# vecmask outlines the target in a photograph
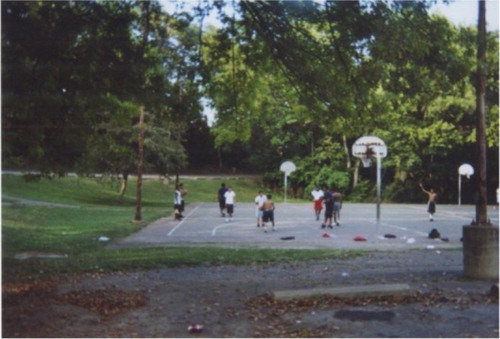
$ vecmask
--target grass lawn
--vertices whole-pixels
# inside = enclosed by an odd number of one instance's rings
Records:
[[[159,179],[145,181],[143,185],[142,222],[134,222],[135,208],[135,181],[131,181],[122,203],[117,202],[119,183],[114,181],[72,177],[26,181],[20,176],[2,175],[2,270],[4,281],[18,278],[31,277],[61,273],[103,272],[189,265],[254,264],[298,260],[323,259],[356,254],[343,251],[327,250],[234,249],[215,247],[166,247],[113,250],[105,249],[97,239],[103,235],[113,238],[123,237],[172,212],[173,186],[162,183]],[[188,192],[186,202],[216,201],[216,193],[222,181],[200,179],[183,181]],[[252,179],[225,180],[238,194],[239,201],[252,202],[258,190],[262,189],[260,181]],[[16,254],[25,252],[53,253],[68,255],[61,259],[34,259],[20,260],[15,258]],[[32,204],[32,202],[59,204],[54,206]]]

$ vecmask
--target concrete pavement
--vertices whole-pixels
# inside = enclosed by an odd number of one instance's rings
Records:
[[[382,204],[380,223],[376,222],[376,204],[345,203],[341,212],[340,226],[336,226],[332,229],[321,229],[321,221],[315,219],[311,203],[278,203],[275,212],[276,231],[264,233],[262,228],[256,227],[255,206],[251,203],[236,204],[234,217],[230,222],[220,216],[217,203],[191,203],[187,207],[183,221],[175,221],[171,215],[162,218],[124,239],[112,239],[111,247],[198,245],[211,245],[231,247],[298,248],[363,249],[370,250],[396,250],[417,249],[438,250],[461,248],[462,226],[470,223],[474,217],[475,210],[473,205],[438,205],[433,223],[429,221],[424,204]],[[491,208],[488,213],[492,223],[498,226],[498,210]],[[428,233],[435,228],[441,235],[441,239],[428,239]],[[356,241],[355,238],[363,238],[367,241]]]

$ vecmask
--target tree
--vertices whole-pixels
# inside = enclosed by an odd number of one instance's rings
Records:
[[[90,5],[84,3],[23,2],[2,2],[2,39],[3,53],[2,64],[3,100],[2,104],[3,150],[4,165],[17,168],[38,169],[44,172],[54,171],[59,174],[67,170],[82,152],[86,133],[90,123],[84,111],[85,104],[81,100],[81,87],[78,83],[81,55],[76,47],[82,38],[82,30],[89,18],[87,11]]]
[[[2,2],[3,21],[2,42],[6,48],[3,60],[4,99],[2,121],[4,129],[4,157],[7,165],[45,172],[53,171],[62,174],[69,170],[74,170],[74,162],[84,153],[87,137],[94,126],[104,122],[101,108],[107,109],[118,100],[125,102],[137,90],[141,73],[126,71],[138,62],[138,53],[133,47],[130,25],[133,18],[130,3],[60,2]]]
[[[169,70],[163,66],[166,62],[170,62],[167,45],[172,38],[168,32],[171,19],[161,12],[161,8],[155,3],[144,2],[130,8],[131,20],[128,25],[131,39],[125,42],[131,45],[131,49],[136,50],[138,55],[132,72],[138,74],[135,91],[128,93],[128,97],[131,102],[121,100],[117,98],[112,112],[103,118],[103,123],[98,126],[97,133],[88,145],[87,154],[83,163],[88,162],[91,169],[99,168],[106,173],[120,173],[122,177],[122,185],[119,198],[120,202],[127,187],[129,175],[139,168],[137,193],[139,207],[142,171],[152,170],[161,174],[166,174],[186,165],[186,157],[176,131],[177,127],[172,118],[175,105],[169,103],[165,96],[174,87],[169,82]],[[96,142],[101,143],[105,138],[108,149],[104,152],[95,152]],[[134,26],[140,27],[141,34],[134,35]],[[121,105],[124,109],[120,115]]]
[[[124,178],[134,171],[137,151],[137,127],[140,107],[144,107],[144,171],[176,174],[189,163],[199,168],[218,156],[220,166],[275,172],[282,161],[288,159],[298,164],[294,185],[303,188],[320,181],[342,184],[348,194],[358,183],[371,177],[371,170],[361,170],[350,154],[351,145],[360,135],[373,134],[382,138],[389,147],[389,157],[385,160],[383,178],[390,198],[417,201],[419,181],[448,188],[439,194],[443,202],[456,197],[454,178],[447,175],[475,152],[474,86],[475,72],[474,48],[477,31],[473,28],[454,27],[445,18],[427,13],[431,2],[423,1],[368,2],[364,1],[241,1],[229,16],[222,8],[229,2],[200,1],[194,12],[165,13],[157,2],[7,2],[2,4],[3,84],[3,154],[5,166],[63,173],[76,168],[75,163],[87,172],[121,173]],[[485,94],[487,153],[494,160],[488,163],[488,173],[498,173],[498,99],[498,35],[489,33],[485,58],[487,89]],[[210,128],[202,117],[201,97],[207,98],[217,112],[217,121]],[[218,9],[223,27],[205,29],[201,23],[212,8]],[[498,185],[498,177],[492,175],[487,184]],[[358,189],[369,192],[369,184]]]
[[[145,105],[150,113],[153,131],[162,127],[168,135],[174,128],[172,115],[175,108],[166,96],[176,89],[170,83],[173,68],[167,68],[164,64],[177,62],[172,58],[176,53],[171,41],[176,40],[175,34],[169,35],[169,25],[175,28],[187,28],[162,12],[158,3],[147,3],[147,20],[143,21],[140,10],[144,3],[128,2],[7,2],[2,4],[2,42],[5,49],[3,64],[4,97],[2,121],[4,130],[3,147],[4,165],[46,172],[54,171],[61,174],[76,169],[76,162],[86,171],[102,170],[106,172],[130,173],[129,161],[123,161],[137,150],[130,141],[140,106]],[[166,138],[153,147],[158,151],[162,146],[171,149],[180,145],[178,140],[175,146],[165,145],[173,139]],[[179,158],[177,165],[184,163],[182,151],[175,151]],[[118,163],[105,167],[116,156]],[[144,35],[138,34],[137,27],[143,27]],[[101,151],[105,145],[111,145],[109,150]],[[104,155],[100,162],[94,157]],[[156,163],[157,168],[166,166]],[[91,161],[86,165],[82,159]]]
[[[304,174],[304,183],[315,179],[311,175],[315,168],[327,166],[334,170],[351,172],[355,179],[358,166],[352,166],[349,153],[351,143],[362,134],[375,134],[385,140],[390,149],[385,180],[400,186],[407,191],[414,191],[418,181],[423,180],[435,183],[439,180],[444,187],[455,187],[447,172],[462,160],[459,155],[471,146],[473,91],[471,83],[474,61],[470,56],[470,34],[450,25],[446,19],[427,14],[429,3],[421,1],[407,1],[363,3],[359,2],[327,2],[324,6],[308,2],[240,2],[241,19],[227,18],[228,27],[210,35],[217,38],[205,45],[212,49],[206,64],[211,66],[208,88],[218,112],[218,120],[215,131],[218,145],[231,145],[236,139],[258,147],[250,147],[255,166],[266,166],[286,155],[285,148],[298,159],[302,159],[298,172]],[[441,196],[447,199],[457,195],[451,189]],[[494,85],[499,81],[496,76],[490,80]],[[497,131],[492,118],[491,131]],[[311,147],[303,148],[305,139]],[[494,144],[496,138],[493,134],[490,143]],[[333,151],[322,152],[323,147]]]

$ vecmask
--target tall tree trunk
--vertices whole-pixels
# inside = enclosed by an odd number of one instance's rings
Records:
[[[487,211],[487,171],[486,166],[487,162],[486,155],[486,140],[485,103],[486,81],[486,21],[485,17],[486,13],[486,5],[484,0],[479,0],[479,10],[477,50],[477,76],[476,99],[476,137],[478,158],[477,160],[478,176],[477,194],[478,198],[476,204],[476,222],[479,224],[488,224]]]
[[[356,159],[355,162],[353,176],[352,189],[353,189],[358,185],[359,179],[359,164],[360,160],[358,159]]]
[[[344,151],[346,155],[346,166],[349,171],[353,166],[353,159],[351,156],[350,149],[348,144],[346,135],[345,134],[341,136],[343,140]],[[353,189],[358,185],[359,177],[359,159],[354,160],[354,167],[352,185],[351,189]]]
[[[142,178],[144,166],[144,156],[143,152],[144,146],[144,107],[141,107],[140,116],[139,128],[138,149],[138,155],[137,178],[136,201],[136,206],[135,221],[142,221],[142,216],[141,212],[142,208]]]
[[[142,178],[144,166],[144,156],[143,152],[144,148],[144,118],[145,110],[144,106],[141,106],[140,113],[139,129],[138,144],[138,154],[137,175],[136,198],[136,210],[134,220],[137,221],[142,221]],[[141,12],[142,46],[142,57],[145,58],[146,48],[148,43],[148,39],[150,31],[150,1],[145,1],[141,3]]]
[[[347,143],[347,138],[345,134],[343,134],[342,137],[344,149],[346,156],[346,166],[348,170],[351,168],[352,164],[351,156],[349,146]]]

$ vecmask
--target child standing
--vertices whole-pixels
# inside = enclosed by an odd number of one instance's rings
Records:
[[[231,188],[232,187],[228,187],[227,190],[224,195],[227,212],[229,218],[225,218],[227,222],[231,220],[234,212],[234,206],[236,194]]]
[[[324,192],[320,189],[317,186],[311,193],[311,194],[313,197],[313,208],[315,212],[316,220],[319,220],[322,209],[322,201],[324,194]]]
[[[422,184],[420,184],[420,187],[424,193],[426,193],[428,197],[428,210],[427,210],[429,214],[429,221],[433,222],[433,216],[436,210],[436,201],[437,195],[432,187],[428,192],[426,189],[425,190]]]

